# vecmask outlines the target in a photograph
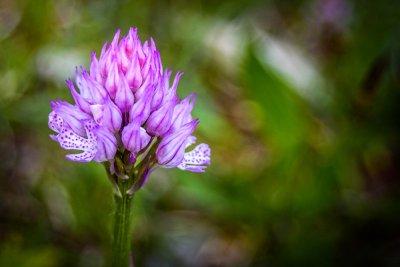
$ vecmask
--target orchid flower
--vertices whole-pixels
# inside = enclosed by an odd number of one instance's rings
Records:
[[[63,101],[52,101],[48,124],[53,133],[50,137],[64,149],[74,151],[65,157],[69,160],[79,162],[100,162],[104,164],[108,175],[115,188],[117,209],[116,213],[113,260],[113,266],[127,266],[129,250],[129,211],[133,194],[144,185],[149,176],[157,167],[174,168],[194,172],[203,172],[210,163],[210,147],[206,144],[198,144],[193,150],[186,152],[189,147],[193,145],[196,139],[193,134],[200,121],[192,117],[191,113],[197,96],[192,94],[181,100],[176,93],[182,73],[178,72],[170,84],[172,71],[163,69],[160,54],[153,39],[141,42],[136,28],[130,28],[129,33],[121,38],[119,29],[110,43],[105,43],[98,58],[95,52],[91,53],[89,71],[82,67],[76,69],[75,83],[69,78],[66,83],[74,100],[73,104]]]

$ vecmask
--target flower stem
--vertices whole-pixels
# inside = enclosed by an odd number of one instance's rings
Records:
[[[113,252],[112,259],[112,267],[125,267],[129,266],[130,261],[131,237],[131,208],[133,200],[133,196],[127,192],[130,186],[128,180],[119,180],[119,188],[122,196],[115,195],[115,202],[116,206],[114,226]]]

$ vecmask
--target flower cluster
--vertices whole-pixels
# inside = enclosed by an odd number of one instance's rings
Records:
[[[197,146],[190,152],[185,152],[186,148],[195,143],[196,138],[192,135],[199,123],[198,119],[194,119],[191,114],[196,98],[194,93],[181,100],[176,92],[182,73],[176,73],[171,86],[170,80],[172,72],[168,70],[163,70],[160,55],[152,39],[141,43],[135,28],[131,28],[126,36],[120,38],[120,31],[117,31],[111,43],[104,45],[99,58],[93,51],[89,71],[82,67],[77,68],[75,83],[70,80],[66,82],[75,103],[71,104],[60,100],[52,102],[49,117],[49,126],[55,133],[50,137],[59,143],[62,148],[69,150],[79,150],[77,154],[70,154],[66,156],[69,160],[81,162],[109,162],[112,169],[116,162],[135,167],[144,163],[148,166],[145,172],[149,173],[152,167],[159,165],[168,168],[176,167],[193,172],[203,172],[210,163],[210,150],[207,144],[201,144]]]

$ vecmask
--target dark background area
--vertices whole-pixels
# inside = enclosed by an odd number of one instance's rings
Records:
[[[177,170],[158,169],[134,199],[133,253],[137,266],[400,266],[400,19],[400,1],[348,1],[344,0],[282,1],[56,1],[34,0],[18,1],[2,0],[0,4],[0,266],[103,266],[110,250],[113,209],[112,188],[100,163],[78,164],[64,160],[65,152],[48,138],[47,116],[50,110],[49,101],[56,98],[71,99],[63,80],[73,76],[75,65],[88,65],[91,50],[99,52],[104,42],[111,40],[117,27],[126,33],[130,26],[137,26],[143,40],[153,36],[161,53],[164,66],[185,72],[179,88],[181,97],[194,90],[200,95],[194,112],[201,121],[197,134],[200,141],[209,143],[212,149],[212,166],[202,175]]]

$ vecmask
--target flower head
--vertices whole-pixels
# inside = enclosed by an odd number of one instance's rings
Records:
[[[160,54],[152,38],[142,43],[135,28],[130,28],[129,33],[121,38],[119,29],[111,42],[104,45],[98,58],[92,51],[89,71],[82,67],[77,68],[75,82],[67,79],[66,83],[74,101],[74,105],[64,101],[51,101],[51,112],[49,116],[49,126],[55,133],[51,135],[52,139],[58,142],[62,148],[81,152],[67,155],[67,159],[80,162],[109,162],[111,169],[128,176],[135,175],[146,177],[137,183],[140,187],[156,165],[168,168],[174,167],[194,172],[203,172],[210,163],[210,148],[205,144],[200,144],[194,150],[185,153],[186,148],[195,143],[195,138],[192,134],[199,123],[198,119],[193,119],[191,114],[195,101],[196,95],[192,94],[180,101],[176,91],[182,74],[177,72],[171,86],[170,81],[172,71],[163,69]],[[115,168],[114,163],[119,165]]]

